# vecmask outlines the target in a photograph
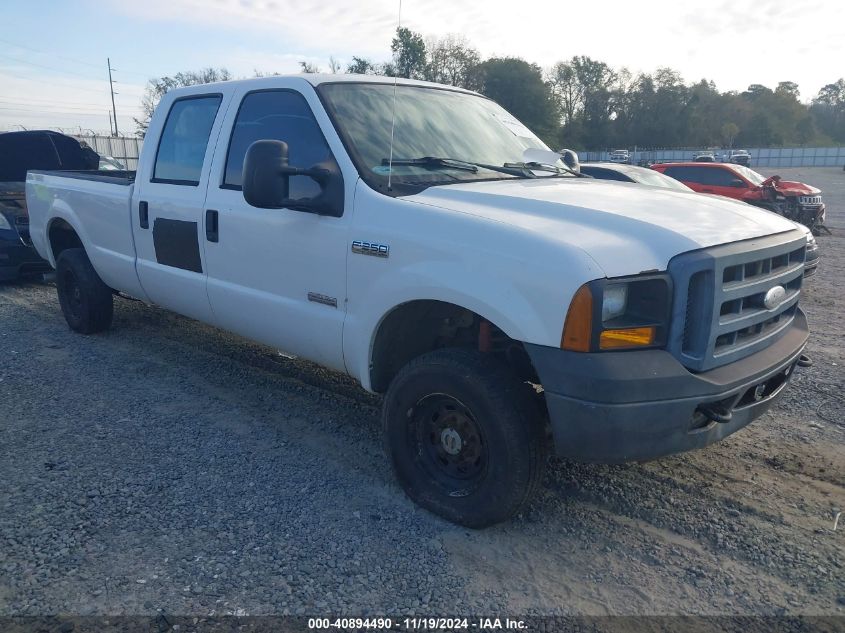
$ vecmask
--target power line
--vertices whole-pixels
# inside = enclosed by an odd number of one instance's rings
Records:
[[[56,113],[79,115],[86,114],[101,114],[102,110],[70,110],[54,109],[56,110],[23,107],[17,107],[9,105],[0,105],[1,110],[36,113],[45,113],[49,114]],[[139,110],[137,113],[141,113]]]
[[[80,91],[82,91],[103,94],[108,94],[108,90],[102,90],[86,87],[82,87],[77,84],[72,83],[68,80],[58,79],[51,79],[49,83],[57,83],[66,85]],[[0,68],[0,74],[10,75],[19,79],[43,85],[43,81],[41,80],[35,79],[17,74],[6,69]]]
[[[48,55],[47,53],[23,44],[16,43],[2,38],[0,38],[0,42],[32,51],[41,54]],[[52,57],[65,60],[99,69],[100,65],[96,64],[62,56],[51,54],[49,54]]]
[[[0,57],[13,61],[17,63],[24,64],[65,74],[77,76],[89,80],[97,80],[87,75],[86,75],[65,69],[62,69],[22,59],[12,56],[0,54]]]
[[[81,88],[76,84],[70,83],[72,80],[62,78],[60,79],[51,78],[50,82],[64,83],[66,85],[75,87],[80,90],[84,90],[92,92],[106,93],[106,90],[100,90],[93,88]],[[35,79],[12,72],[5,68],[0,67],[0,73],[8,74],[17,78],[32,82],[43,83],[42,80]],[[75,75],[92,82],[101,81],[98,79],[73,73]],[[42,68],[53,69],[46,66],[40,65]],[[114,80],[114,84],[121,83],[120,81]],[[23,63],[29,63],[22,60],[17,60]],[[113,68],[112,69],[113,71],[120,72]],[[124,84],[128,86],[133,84]]]
[[[51,99],[46,100],[28,97],[24,99],[8,99],[0,98],[0,102],[9,104],[20,105],[55,105],[78,106],[86,106],[102,108],[102,103],[84,102],[70,101]],[[121,107],[130,107],[132,106],[125,105]]]
[[[47,106],[40,104],[30,104],[0,101],[0,106],[4,109],[13,109],[21,111],[46,112],[61,112],[85,114],[95,112],[102,112],[103,105],[95,105],[87,108],[67,107],[60,104],[55,104],[55,106]],[[143,113],[140,108],[133,108],[128,110],[134,114]]]
[[[101,69],[101,65],[90,62],[83,61],[68,57],[46,52],[27,45],[24,45],[0,38],[0,42],[10,45],[19,47],[39,54],[48,56],[52,58],[64,60],[98,69]],[[120,71],[127,74],[131,74],[144,77],[148,79],[156,75],[132,71]]]

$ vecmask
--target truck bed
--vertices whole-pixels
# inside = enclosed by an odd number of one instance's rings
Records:
[[[132,204],[135,171],[52,171],[30,170],[27,175],[26,196],[30,220],[30,234],[36,250],[55,267],[54,240],[59,239],[63,230],[70,229],[80,238],[91,262],[106,284],[115,289],[143,298],[135,267],[135,251],[132,230]]]
[[[128,170],[74,170],[60,171],[28,170],[32,174],[45,174],[69,178],[123,185],[129,185],[133,183],[136,175],[136,171]]]

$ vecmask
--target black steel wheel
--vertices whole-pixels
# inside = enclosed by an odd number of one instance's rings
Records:
[[[62,311],[69,326],[75,331],[85,334],[90,334],[106,330],[110,327],[113,316],[113,292],[99,277],[90,262],[84,250],[80,248],[73,248],[61,252],[56,263],[56,288]]]
[[[409,497],[423,507],[453,522],[470,527],[485,527],[511,518],[531,499],[541,479],[545,462],[545,436],[539,413],[526,388],[506,367],[488,355],[467,349],[442,349],[421,356],[404,367],[392,382],[385,396],[382,417],[386,449],[398,479]]]
[[[433,394],[424,398],[415,405],[409,420],[410,428],[407,437],[415,442],[414,451],[420,455],[422,465],[438,485],[453,494],[463,486],[468,495],[473,486],[483,478],[488,460],[488,453],[481,428],[470,410],[458,400],[445,394]]]

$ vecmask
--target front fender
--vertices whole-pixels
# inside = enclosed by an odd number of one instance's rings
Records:
[[[471,214],[409,200],[388,198],[359,185],[355,203],[355,219],[352,238],[384,246],[389,255],[376,257],[352,251],[347,254],[347,311],[343,334],[344,361],[348,372],[370,390],[370,367],[376,336],[385,318],[398,307],[412,301],[441,301],[472,311],[495,325],[515,341],[559,347],[564,318],[572,296],[583,283],[606,275],[581,248],[562,244],[555,236],[540,234]]]
[[[366,296],[359,298],[350,304],[344,328],[343,345],[347,371],[361,382],[365,389],[371,389],[370,370],[375,342],[380,326],[393,311],[406,303],[423,300],[439,301],[455,305],[471,311],[494,324],[512,339],[542,345],[559,345],[564,319],[573,292],[562,289],[560,294],[549,294],[542,299],[531,295],[530,289],[521,289],[506,280],[490,275],[476,274],[468,285],[465,275],[457,275],[452,262],[429,262],[407,266],[388,277],[383,277],[370,286]]]

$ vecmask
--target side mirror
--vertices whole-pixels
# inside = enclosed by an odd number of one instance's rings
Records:
[[[579,158],[576,152],[572,150],[568,149],[564,149],[560,151],[561,157],[564,163],[570,170],[580,173],[580,163]]]
[[[273,140],[259,140],[250,145],[244,159],[242,186],[243,196],[247,203],[254,207],[272,209],[287,208],[336,217],[343,215],[344,192],[343,178],[338,166],[332,158],[306,169],[289,167],[287,142]],[[290,176],[306,176],[312,178],[320,187],[321,193],[313,198],[293,199],[289,197],[290,186],[289,182]]]

